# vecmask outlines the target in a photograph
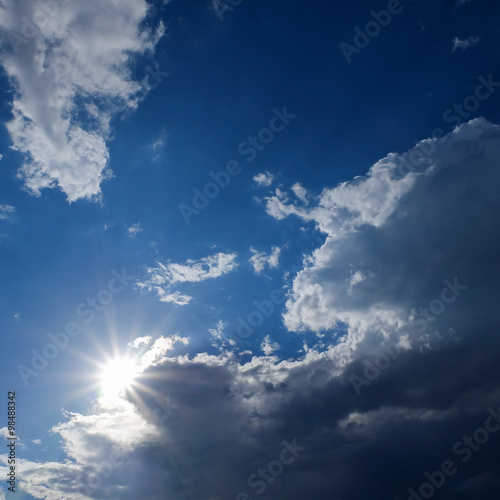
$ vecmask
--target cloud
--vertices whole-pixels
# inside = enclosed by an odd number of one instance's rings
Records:
[[[83,500],[94,498],[200,500],[234,498],[257,497],[258,472],[278,460],[285,440],[306,449],[277,476],[269,474],[262,497],[298,500],[306,496],[320,500],[379,497],[403,500],[409,498],[408,487],[416,488],[447,459],[453,459],[459,470],[438,492],[442,500],[497,499],[500,480],[500,440],[493,433],[466,464],[453,451],[455,444],[466,436],[473,438],[492,410],[500,418],[500,374],[497,357],[500,350],[498,296],[500,239],[498,235],[500,128],[481,118],[460,126],[435,145],[433,153],[416,170],[402,177],[398,172],[399,154],[392,153],[375,164],[366,175],[308,196],[308,205],[298,203],[291,196],[275,196],[282,204],[280,211],[312,224],[326,236],[326,241],[307,257],[290,290],[283,320],[289,329],[325,330],[319,342],[306,332],[304,344],[316,343],[293,357],[288,349],[284,360],[269,336],[262,341],[263,356],[255,356],[228,344],[215,355],[206,352],[172,353],[174,344],[188,340],[178,335],[149,339],[143,335],[131,343],[139,349],[152,345],[142,356],[144,361],[136,396],[111,407],[97,400],[85,414],[65,413],[64,421],[53,427],[66,455],[60,462],[24,462],[19,470],[20,487],[37,498]],[[208,265],[195,266],[203,261],[188,261],[198,271],[160,272],[167,284],[178,275],[184,284],[210,274]],[[224,325],[220,320],[209,332],[218,347],[224,340]],[[411,326],[412,318],[432,313],[423,333]],[[364,377],[367,372],[371,375],[360,396],[354,391],[352,377]],[[122,457],[106,476],[98,476],[116,452]],[[388,358],[380,354],[393,342],[401,347],[399,355]],[[468,287],[453,297],[454,278]],[[424,334],[430,349],[420,351],[418,341]],[[78,493],[90,483],[98,485],[87,494]],[[446,336],[450,328],[457,329],[458,338]],[[168,409],[158,404],[160,400],[169,401]]]
[[[159,136],[151,143],[150,148],[155,151],[159,149],[163,149],[165,147],[168,137],[168,135],[164,128],[160,132]]]
[[[219,277],[233,271],[237,266],[236,257],[235,253],[219,253],[212,256],[205,257],[197,261],[193,260],[189,260],[184,264],[171,263],[165,264],[158,262],[156,267],[147,269],[147,280],[137,282],[138,287],[149,292],[155,291],[162,302],[171,302],[180,305],[184,305],[188,304],[192,297],[181,293],[177,291],[171,292],[172,287],[180,283],[195,283]]]
[[[259,187],[269,187],[272,183],[274,179],[273,175],[267,171],[258,174],[253,177],[253,181],[257,183]]]
[[[261,348],[265,355],[269,356],[280,348],[279,344],[275,342],[272,342],[269,335],[267,335],[264,340],[261,344]]]
[[[279,264],[279,260],[282,248],[275,246],[273,246],[269,255],[264,252],[260,252],[256,250],[252,247],[250,249],[253,254],[249,261],[252,265],[256,273],[259,274],[263,272],[266,267],[271,268],[277,268]]]
[[[266,486],[268,498],[302,499],[305,492],[321,500],[336,498],[367,498],[374,489],[385,498],[407,498],[406,488],[421,482],[424,470],[434,470],[443,460],[453,457],[452,445],[465,434],[472,435],[479,422],[484,422],[489,407],[497,409],[500,402],[500,374],[497,369],[498,339],[485,339],[476,334],[470,342],[454,345],[438,356],[433,353],[418,354],[411,350],[402,353],[359,398],[348,381],[351,374],[364,373],[363,360],[342,341],[321,351],[311,349],[299,359],[282,360],[270,354],[242,362],[236,354],[226,350],[215,356],[204,353],[172,356],[168,347],[142,373],[135,398],[107,406],[99,399],[86,414],[65,413],[65,421],[53,427],[68,457],[58,462],[37,463],[25,461],[19,469],[20,487],[37,498],[85,500],[89,498],[119,498],[123,500],[138,498],[185,500],[191,499],[238,498],[239,492],[246,492],[250,498],[257,495],[256,486],[248,483],[249,476],[278,457],[285,441],[306,448],[293,464]],[[463,467],[453,483],[439,493],[446,500],[465,500],[478,491],[491,493],[481,498],[494,500],[498,483],[499,447],[497,440],[491,439],[475,457],[473,470]],[[469,497],[458,493],[466,484]],[[166,409],[157,403],[163,399],[169,402]],[[398,472],[398,481],[394,481],[394,471]]]
[[[189,339],[176,334],[172,336],[166,337],[161,336],[155,340],[153,344],[140,358],[140,366],[143,370],[147,368],[155,365],[161,362],[167,352],[173,350],[176,343],[181,343],[185,345],[189,345]]]
[[[278,219],[293,214],[301,219],[315,223],[317,229],[327,236],[325,243],[305,259],[305,266],[294,278],[284,314],[285,325],[292,331],[344,331],[353,347],[365,342],[374,342],[373,337],[398,339],[408,332],[412,346],[425,344],[431,334],[436,339],[446,334],[447,326],[461,313],[449,305],[431,319],[432,325],[422,331],[423,308],[440,299],[446,281],[473,288],[487,286],[480,278],[492,253],[489,249],[484,255],[477,248],[496,248],[498,243],[492,214],[500,208],[491,186],[498,182],[496,165],[500,159],[499,127],[480,118],[456,128],[441,141],[426,140],[421,143],[435,152],[421,161],[420,167],[404,176],[397,171],[401,155],[392,153],[372,166],[367,175],[324,190],[310,207],[288,204],[273,196],[267,199],[267,212]]]
[[[298,182],[291,187],[292,190],[299,200],[306,204],[307,204],[307,189],[303,188]]]
[[[13,219],[15,211],[14,207],[10,205],[0,205],[0,220],[5,220],[11,222]]]
[[[136,223],[134,224],[128,228],[128,234],[130,238],[135,238],[137,235],[138,234],[143,231],[143,230],[140,223]]]
[[[128,345],[132,347],[137,348],[141,347],[143,345],[148,346],[153,338],[150,336],[143,336],[145,337],[140,337],[135,339],[133,342],[128,344]]]
[[[144,22],[148,11],[148,4],[143,0],[126,0],[120,3],[92,0],[85,2],[66,2],[62,5],[51,1],[44,11],[42,2],[30,0],[20,3],[11,0],[5,0],[0,7],[0,24],[4,45],[7,40],[14,41],[11,50],[2,50],[0,60],[15,90],[12,106],[13,118],[7,125],[15,149],[24,155],[24,163],[18,174],[29,192],[39,196],[42,189],[56,187],[65,193],[70,203],[79,199],[98,199],[101,194],[101,183],[113,175],[108,167],[109,153],[106,143],[110,136],[110,122],[117,113],[135,109],[148,89],[147,79],[139,81],[132,78],[132,68],[135,58],[153,53],[157,42],[163,33],[162,24],[155,31],[145,28]]]
[[[480,41],[479,37],[470,36],[469,38],[462,40],[456,37],[452,40],[453,46],[452,52],[456,52],[455,51],[460,48],[463,51],[475,45]]]

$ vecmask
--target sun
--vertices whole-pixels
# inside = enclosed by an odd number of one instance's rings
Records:
[[[101,389],[103,397],[110,399],[116,399],[122,397],[127,390],[131,388],[138,373],[138,369],[136,361],[130,358],[117,358],[106,364],[102,370],[100,378],[101,382]]]

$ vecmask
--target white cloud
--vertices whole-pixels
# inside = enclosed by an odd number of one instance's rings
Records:
[[[453,46],[452,52],[454,52],[458,49],[462,49],[462,51],[464,51],[469,48],[475,45],[480,41],[480,37],[469,36],[471,37],[465,38],[467,39],[461,40],[456,37],[452,40]]]
[[[269,187],[272,183],[274,179],[273,175],[267,171],[258,174],[253,177],[254,182],[256,182],[259,186],[264,187]]]
[[[205,257],[197,261],[193,260],[188,260],[185,264],[169,263],[165,265],[159,262],[156,268],[147,268],[147,279],[143,281],[138,281],[136,285],[140,288],[150,292],[155,291],[162,302],[171,302],[180,305],[186,305],[193,298],[190,296],[177,291],[171,292],[172,287],[180,283],[195,283],[219,277],[232,271],[237,267],[236,254],[232,253],[227,254],[223,253],[219,253],[212,256]]]
[[[39,196],[41,189],[59,187],[71,202],[81,199],[98,199],[101,194],[101,183],[112,175],[108,167],[109,154],[106,143],[110,135],[110,122],[116,113],[135,108],[148,89],[147,80],[137,81],[132,78],[132,64],[135,57],[153,53],[156,44],[163,31],[162,25],[153,33],[144,28],[143,22],[148,11],[148,4],[143,0],[125,0],[119,3],[94,0],[83,2],[65,2],[63,6],[51,1],[46,11],[38,0],[27,0],[20,3],[13,0],[5,0],[0,7],[0,29],[22,35],[13,49],[1,51],[0,60],[16,91],[12,104],[13,119],[7,125],[15,149],[24,154],[25,162],[18,174],[30,192]]]
[[[189,345],[189,339],[175,334],[175,335],[167,337],[162,336],[155,340],[153,344],[140,358],[140,365],[143,370],[151,366],[154,366],[161,362],[164,358],[166,353],[174,349],[176,343],[181,343],[185,345]]]
[[[134,238],[141,232],[143,231],[143,230],[140,223],[136,223],[134,224],[128,228],[128,233],[129,237]]]
[[[12,221],[15,212],[15,208],[13,206],[9,205],[0,205],[0,220]]]
[[[145,337],[140,337],[135,339],[133,342],[128,344],[130,346],[136,348],[138,348],[144,345],[148,346],[153,338],[150,336],[143,336]]]
[[[269,335],[267,335],[264,340],[261,344],[261,348],[265,355],[269,356],[280,348],[279,344],[275,342],[272,342]]]
[[[279,264],[279,260],[282,248],[275,246],[273,246],[269,255],[264,252],[260,252],[256,250],[252,247],[250,249],[253,254],[249,261],[253,266],[256,273],[259,274],[263,272],[266,267],[271,268],[277,268]]]
[[[372,166],[366,176],[359,176],[352,181],[342,183],[332,189],[325,189],[321,195],[316,198],[317,204],[312,210],[298,204],[289,204],[287,199],[282,192],[266,198],[267,202],[266,209],[268,214],[279,220],[294,214],[307,221],[314,221],[320,230],[333,236],[338,236],[356,231],[358,227],[367,224],[377,227],[383,224],[388,217],[393,213],[398,201],[403,195],[411,190],[418,175],[412,174],[398,179],[395,164],[398,155],[391,154]]]
[[[159,136],[151,143],[150,148],[154,150],[163,149],[165,146],[168,138],[168,134],[166,132],[164,128],[160,132]]]
[[[222,320],[219,320],[215,328],[208,329],[212,338],[211,345],[215,348],[222,352],[230,346],[233,347],[237,344],[233,339],[227,337],[224,331],[224,324]]]
[[[300,185],[300,183],[295,183],[291,188],[292,190],[299,200],[306,204],[307,204],[307,190]]]
[[[466,248],[467,233],[476,234],[477,221],[482,220],[485,228],[494,209],[494,196],[488,194],[497,181],[494,167],[500,160],[499,128],[483,119],[477,119],[458,127],[441,141],[427,139],[416,146],[432,147],[434,153],[422,160],[420,167],[402,177],[398,172],[400,155],[392,153],[372,166],[367,175],[322,191],[312,206],[290,204],[274,196],[267,199],[267,212],[278,219],[293,214],[306,221],[314,222],[317,228],[327,235],[325,243],[304,260],[304,268],[295,276],[284,315],[285,326],[292,331],[312,330],[318,332],[324,330],[347,331],[349,342],[356,346],[371,336],[399,339],[405,336],[405,345],[425,341],[414,329],[403,333],[403,329],[413,323],[414,309],[439,297],[445,279],[452,280],[461,273],[459,256]],[[482,192],[482,200],[472,199],[467,187],[476,186],[474,193]],[[483,230],[480,237],[486,239],[494,234]],[[433,324],[436,333],[442,320],[438,318]],[[463,256],[470,269],[474,259]],[[468,215],[474,203],[475,218]],[[442,178],[448,179],[448,184],[443,186]],[[492,243],[478,243],[482,248]],[[412,244],[417,255],[411,254]],[[434,272],[429,276],[430,266]],[[452,312],[447,312],[448,321]]]

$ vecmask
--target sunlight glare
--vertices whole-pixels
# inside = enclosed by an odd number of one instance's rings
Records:
[[[122,358],[113,360],[104,367],[101,374],[101,389],[104,397],[110,399],[116,399],[123,395],[127,389],[131,387],[138,372],[138,368],[137,365],[133,359]]]

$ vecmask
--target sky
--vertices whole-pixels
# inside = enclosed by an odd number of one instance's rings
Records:
[[[497,500],[500,487],[499,253],[500,71],[500,6],[487,0],[309,2],[249,0],[86,0],[0,0],[0,317],[3,339],[1,377],[3,418],[0,499],[299,500],[359,500],[367,498],[386,500]]]

